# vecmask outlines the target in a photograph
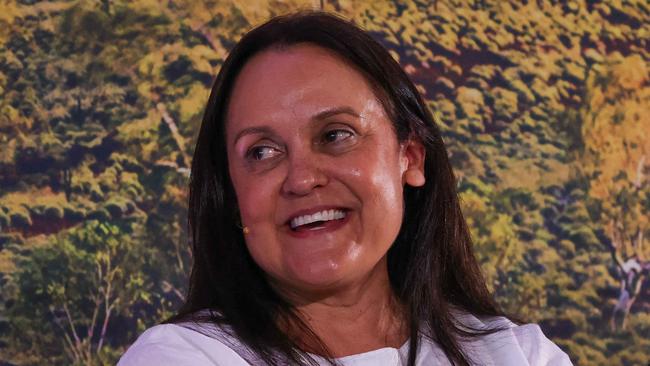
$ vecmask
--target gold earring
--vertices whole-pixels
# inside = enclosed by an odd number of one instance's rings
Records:
[[[246,226],[245,225],[242,229],[244,235],[246,235],[250,233],[250,229]]]

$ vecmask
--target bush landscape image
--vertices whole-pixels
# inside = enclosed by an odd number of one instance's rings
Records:
[[[544,333],[566,351],[576,365],[647,365],[650,361],[650,91],[650,4],[641,0],[520,1],[450,0],[411,1],[381,0],[299,1],[295,0],[137,1],[0,1],[0,365],[112,365],[141,332],[171,315],[183,300],[191,261],[186,230],[188,177],[193,148],[211,84],[230,48],[246,31],[273,16],[315,7],[338,13],[361,26],[388,49],[420,89],[443,134],[456,173],[460,195],[482,269],[497,300],[506,312],[541,325]]]

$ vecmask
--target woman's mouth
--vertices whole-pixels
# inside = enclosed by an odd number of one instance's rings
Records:
[[[290,228],[295,231],[306,230],[316,230],[320,227],[327,225],[328,222],[338,220],[344,219],[347,215],[345,211],[336,209],[331,209],[329,210],[323,210],[310,215],[310,214],[298,216],[292,219],[289,224]]]

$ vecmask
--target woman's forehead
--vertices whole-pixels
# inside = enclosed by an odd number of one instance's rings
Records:
[[[227,123],[239,124],[259,118],[269,119],[290,117],[307,118],[326,109],[347,106],[358,111],[378,103],[372,89],[363,75],[344,61],[332,51],[310,44],[300,44],[298,45],[264,51],[252,58],[244,67],[235,81],[228,107]]]

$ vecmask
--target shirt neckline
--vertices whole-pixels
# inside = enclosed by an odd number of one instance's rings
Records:
[[[346,361],[365,359],[370,358],[377,357],[388,354],[392,354],[397,353],[398,355],[402,354],[406,354],[409,348],[410,340],[409,337],[403,345],[398,348],[392,347],[383,347],[376,349],[360,353],[334,358],[335,361],[345,362]],[[314,357],[320,359],[325,359],[325,357],[316,354],[308,353],[309,357]]]

